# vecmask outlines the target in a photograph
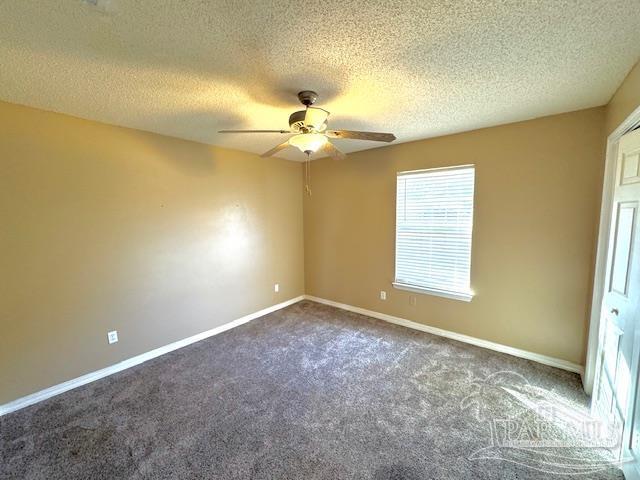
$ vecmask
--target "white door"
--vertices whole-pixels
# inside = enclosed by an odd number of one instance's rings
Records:
[[[597,412],[619,428],[622,440],[620,452],[622,459],[629,459],[624,468],[627,478],[640,478],[640,398],[637,391],[640,353],[640,244],[639,226],[640,214],[640,129],[623,136],[619,142],[613,202],[612,225],[609,243],[609,254],[601,320],[602,332],[598,375],[594,400],[594,407]]]

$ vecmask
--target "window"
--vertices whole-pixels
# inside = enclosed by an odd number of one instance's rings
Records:
[[[395,287],[412,291],[428,293],[461,300],[470,301],[473,295],[470,288],[470,272],[475,168],[471,165],[457,167],[404,172],[397,174]]]

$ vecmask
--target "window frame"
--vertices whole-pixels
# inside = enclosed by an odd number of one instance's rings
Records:
[[[437,296],[441,297],[469,302],[473,299],[474,293],[471,288],[471,274],[473,243],[473,230],[475,211],[476,173],[476,168],[475,164],[460,165],[396,172],[395,207],[394,212],[395,216],[394,225],[395,258],[394,259],[394,280],[392,284],[395,289],[417,293]],[[398,224],[397,219],[398,197],[398,179],[402,176],[407,176],[439,171],[463,169],[473,168],[474,177],[473,184],[471,231],[469,265],[469,288],[468,292],[453,291],[431,287],[403,283],[397,281],[398,261]]]

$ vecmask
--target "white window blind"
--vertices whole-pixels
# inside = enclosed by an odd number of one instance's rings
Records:
[[[395,287],[421,291],[466,300],[471,300],[470,275],[474,187],[474,166],[458,167],[399,173],[397,177],[396,245]]]

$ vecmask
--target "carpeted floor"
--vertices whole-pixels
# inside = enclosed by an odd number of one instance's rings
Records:
[[[376,479],[457,479],[622,478],[616,469],[597,467],[607,453],[583,446],[554,414],[549,431],[566,441],[552,448],[513,448],[504,444],[503,419],[526,421],[551,417],[535,405],[548,402],[580,419],[588,410],[578,375],[411,330],[308,301],[304,301],[240,327],[20,411],[0,418],[0,478],[57,479]]]

